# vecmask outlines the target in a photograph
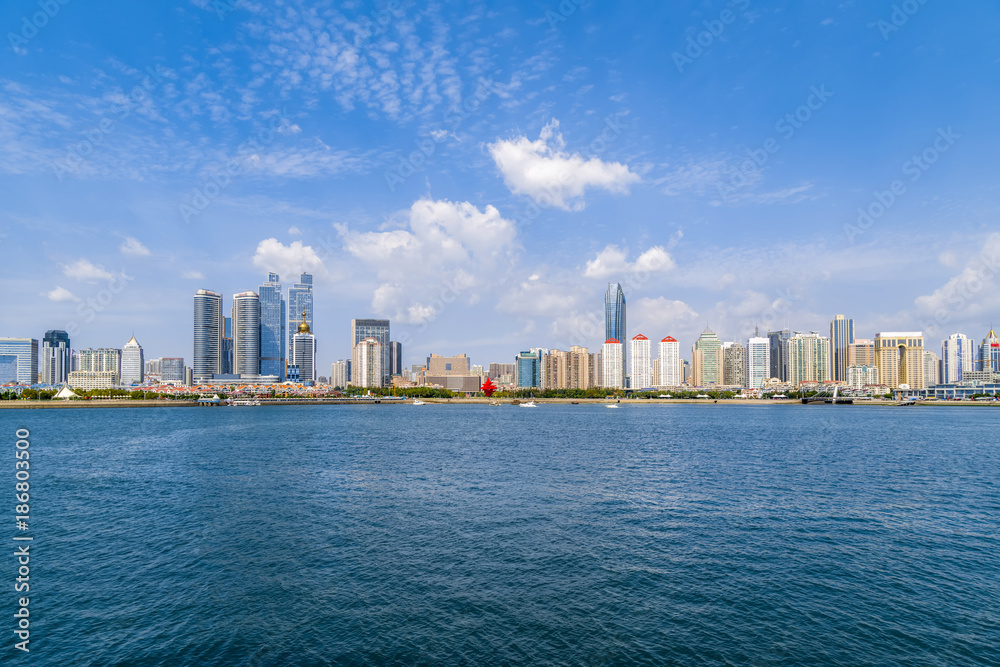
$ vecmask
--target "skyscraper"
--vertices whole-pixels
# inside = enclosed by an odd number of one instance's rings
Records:
[[[747,387],[747,348],[736,342],[724,342],[721,347],[722,363],[722,385],[737,387]]]
[[[625,389],[624,369],[625,365],[624,352],[624,345],[618,340],[610,337],[602,346],[601,354],[602,358],[602,383],[605,388],[621,389]]]
[[[52,385],[66,383],[72,365],[72,353],[70,341],[67,332],[60,330],[48,330],[44,335],[40,352],[39,377],[39,383]]]
[[[133,335],[122,349],[121,362],[120,382],[122,385],[137,384],[142,384],[144,377],[144,357],[142,348]]]
[[[313,318],[314,313],[313,304],[313,276],[309,273],[301,273],[299,282],[292,285],[289,289],[287,306],[288,318],[287,331],[292,332],[296,331],[301,318],[301,314],[304,310],[306,314],[305,322],[309,325],[311,333],[315,330]],[[289,340],[289,351],[291,348],[291,340]],[[352,345],[359,341],[353,340]]]
[[[683,366],[680,357],[680,349],[679,342],[671,336],[666,336],[659,342],[658,358],[657,362],[660,370],[660,386],[675,387],[682,385],[683,380]]]
[[[391,341],[389,344],[390,352],[390,376],[402,375],[402,346],[400,342]]]
[[[814,332],[807,334],[798,333],[787,340],[788,376],[787,381],[796,386],[804,382],[825,382],[831,380],[830,367],[830,340]]]
[[[692,348],[692,368],[693,382],[695,386],[704,386],[722,383],[722,372],[721,343],[718,337],[710,328],[706,328]]]
[[[990,371],[995,374],[1000,373],[1000,340],[992,327],[982,342],[980,356],[980,371]]]
[[[384,345],[374,337],[366,337],[353,346],[351,370],[351,385],[359,387],[383,387],[384,371],[382,365]]]
[[[789,374],[787,355],[787,342],[793,335],[791,331],[787,329],[782,329],[784,330],[768,332],[768,337],[770,345],[770,377],[777,378],[783,382],[787,382]]]
[[[770,339],[763,337],[755,336],[748,339],[747,350],[747,386],[752,389],[759,389],[763,387],[764,381],[770,377]]]
[[[606,340],[627,341],[626,310],[626,300],[621,284],[616,282],[609,282],[605,298]],[[616,386],[625,387],[625,377],[626,359],[623,358],[621,379],[613,384],[611,378],[605,377],[603,382],[608,386]]]
[[[290,360],[298,369],[299,379],[303,382],[316,382],[316,338],[311,332],[303,314],[302,319],[292,337],[292,354]]]
[[[516,388],[532,388],[541,387],[542,363],[541,356],[538,352],[530,351],[521,351],[515,358]]]
[[[194,383],[198,383],[211,380],[214,374],[222,373],[222,352],[223,324],[222,295],[216,292],[202,289],[194,294],[193,343],[192,370]]]
[[[875,359],[880,383],[896,389],[905,384],[910,389],[925,389],[924,372],[924,353],[922,332],[880,332],[875,336]]]
[[[348,385],[350,381],[350,360],[339,360],[332,363],[331,368],[330,385],[336,388],[345,389]]]
[[[974,359],[974,342],[962,333],[955,333],[942,342],[942,356],[944,375],[942,381],[946,384],[954,384],[962,381],[964,372],[975,370]]]
[[[279,381],[284,381],[286,361],[285,344],[286,321],[285,302],[279,277],[277,273],[269,273],[268,280],[259,287],[260,312],[260,374],[277,376]],[[296,331],[290,325],[288,331]]]
[[[651,342],[646,336],[639,334],[632,338],[630,344],[630,369],[631,389],[637,389],[648,388],[652,387],[652,359]]]
[[[940,361],[938,356],[933,352],[926,350],[924,352],[924,378],[926,387],[931,387],[941,383],[939,375]]]
[[[260,302],[259,297],[254,291],[245,291],[234,295],[233,316],[232,325],[234,337],[234,373],[247,378],[257,378],[260,374]]]
[[[848,366],[875,365],[875,352],[874,341],[870,339],[855,339],[854,343],[848,345]]]
[[[831,322],[830,331],[831,378],[836,381],[847,382],[847,368],[849,364],[849,346],[854,343],[854,320],[837,314]]]
[[[38,340],[30,338],[15,338],[5,337],[0,339],[0,383],[6,383],[13,382],[30,385],[37,383],[38,377]]]
[[[224,318],[224,322],[221,352],[221,374],[233,374],[233,351],[232,316]]]
[[[352,319],[351,324],[351,334],[352,346],[367,338],[373,338],[379,342],[380,346],[379,351],[383,355],[380,367],[383,377],[379,386],[391,386],[390,361],[390,320],[372,319]]]

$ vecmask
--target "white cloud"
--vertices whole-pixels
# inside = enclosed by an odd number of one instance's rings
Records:
[[[598,188],[620,194],[627,193],[630,185],[640,180],[639,175],[629,170],[627,165],[616,162],[605,162],[595,157],[588,159],[578,153],[572,154],[564,152],[565,143],[558,129],[558,121],[554,119],[541,130],[539,140],[531,141],[524,136],[511,140],[499,140],[487,146],[509,189],[516,194],[527,194],[538,204],[569,210],[582,210],[585,206],[584,195],[586,188]]]
[[[612,244],[605,247],[594,260],[587,261],[584,276],[588,278],[602,279],[614,276],[625,276],[626,274],[667,272],[674,268],[675,262],[665,248],[658,246],[651,247],[640,255],[633,264],[627,261],[627,250]]]
[[[326,273],[323,263],[312,246],[305,245],[300,241],[295,241],[286,246],[273,237],[259,242],[252,260],[254,266],[264,271],[277,273],[281,275],[297,275],[302,272],[308,272],[322,276]]]
[[[113,278],[112,274],[104,270],[103,266],[95,265],[86,259],[81,259],[71,264],[63,266],[63,273],[69,277],[79,281],[91,282],[102,279],[107,280]]]
[[[931,294],[917,297],[914,302],[919,312],[927,316],[928,328],[946,327],[949,322],[961,318],[970,318],[994,313],[1000,306],[1000,294],[996,288],[997,282],[997,275],[1000,270],[1000,233],[993,233],[984,242],[979,253],[968,259],[963,270]]]
[[[626,333],[631,336],[641,333],[650,338],[655,346],[662,338],[670,334],[679,339],[686,336],[700,315],[693,308],[683,301],[668,299],[664,297],[649,298],[644,297],[636,300],[629,304],[629,314],[639,315],[631,326],[632,330]]]
[[[60,286],[58,286],[51,291],[43,293],[49,300],[57,302],[69,301],[78,302],[81,300],[68,290]]]
[[[151,254],[149,250],[136,238],[128,236],[120,246],[120,250],[123,254],[131,256],[147,256]]]
[[[287,233],[290,235],[295,236],[301,236],[302,234],[301,230],[296,226],[293,226],[288,229]]]
[[[199,280],[204,279],[204,275],[200,272],[195,270],[190,270],[192,271],[187,271],[182,274],[182,278],[189,279],[195,279]]]

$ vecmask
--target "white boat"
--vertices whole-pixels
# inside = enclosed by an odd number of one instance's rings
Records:
[[[531,408],[537,407],[537,406],[533,400],[529,400],[529,401],[523,403],[519,403],[520,407]]]
[[[615,409],[619,408],[619,406],[616,402],[615,404],[607,404],[606,407],[609,408]]]
[[[255,400],[247,399],[243,399],[239,400],[232,400],[229,405],[236,406],[260,406],[261,404],[259,400],[253,399]]]
[[[412,401],[412,405],[425,405],[426,403],[416,398]]]

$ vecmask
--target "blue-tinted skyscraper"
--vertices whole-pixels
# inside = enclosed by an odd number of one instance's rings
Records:
[[[541,386],[541,361],[539,353],[531,351],[522,351],[515,357],[516,377],[516,386],[519,388],[533,388]]]
[[[48,330],[44,335],[40,352],[39,375],[39,383],[55,385],[67,382],[72,363],[72,354],[69,336],[64,330]]]
[[[297,332],[298,325],[302,320],[302,314],[305,310],[305,321],[314,333],[313,314],[313,275],[308,273],[302,273],[299,282],[294,284],[290,287],[288,295],[287,322],[287,332]],[[290,357],[291,341],[289,337],[288,348]]]
[[[621,284],[616,282],[608,283],[608,288],[605,298],[605,306],[606,328],[605,340],[616,340],[622,342],[627,341],[626,332],[626,300]],[[607,385],[625,387],[625,368],[627,368],[627,351],[623,351],[623,362],[621,367],[622,375],[619,385]],[[607,377],[604,382],[608,382]]]
[[[0,383],[14,382],[29,385],[35,384],[38,379],[38,340],[27,338],[6,338],[0,338]]]
[[[213,291],[201,289],[197,291],[194,298],[193,337],[192,376],[195,383],[211,380],[214,375],[222,372],[222,339],[223,329],[222,294]]]
[[[261,332],[259,295],[251,291],[234,294],[233,319],[232,325],[234,336],[234,373],[247,378],[256,378],[260,373],[260,336]]]
[[[221,374],[233,374],[233,346],[232,317],[224,317],[224,331],[222,340],[221,355]]]
[[[834,381],[848,382],[847,374],[849,346],[854,343],[854,320],[837,314],[835,319],[831,321],[830,334],[831,376]]]
[[[285,378],[285,358],[286,306],[279,277],[277,273],[269,273],[268,280],[259,287],[260,313],[260,375],[276,375],[282,382]]]

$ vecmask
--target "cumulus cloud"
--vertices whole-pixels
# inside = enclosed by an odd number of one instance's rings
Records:
[[[672,335],[679,338],[687,334],[695,321],[699,318],[699,314],[685,302],[678,300],[672,300],[662,296],[654,298],[645,297],[640,298],[629,304],[629,313],[639,315],[634,325],[634,329],[628,332],[629,336],[641,333],[657,342],[667,335]]]
[[[665,248],[661,246],[653,246],[641,254],[635,261],[630,263],[627,258],[627,250],[612,244],[607,246],[599,253],[595,259],[587,261],[584,276],[588,278],[602,279],[617,276],[623,276],[629,274],[667,272],[675,267],[675,262]]]
[[[314,249],[310,245],[305,245],[300,241],[295,241],[286,246],[273,237],[259,242],[252,260],[253,265],[257,268],[267,272],[273,272],[282,275],[297,275],[302,272],[307,272],[319,275],[325,275],[325,268],[322,261]]]
[[[147,256],[151,254],[149,250],[138,240],[134,237],[128,236],[120,246],[120,250],[123,254],[131,256]]]
[[[494,206],[481,210],[471,203],[423,199],[414,203],[402,217],[403,228],[369,232],[355,232],[344,226],[338,226],[346,252],[362,263],[381,283],[374,291],[372,306],[377,313],[388,315],[402,322],[421,323],[432,319],[442,303],[449,303],[458,298],[469,301],[477,298],[476,289],[490,281],[479,277],[485,272],[504,269],[517,248],[517,233],[513,222],[503,218]]]
[[[937,328],[961,317],[972,317],[994,312],[1000,307],[1000,297],[996,288],[997,282],[997,275],[1000,271],[1000,233],[994,233],[989,236],[981,247],[981,251],[967,260],[963,269],[939,288],[930,294],[920,296],[914,300],[919,312],[928,317],[926,329]]]
[[[640,180],[639,175],[629,170],[627,165],[616,162],[605,162],[595,157],[588,159],[578,153],[570,154],[564,151],[565,145],[562,135],[558,131],[559,123],[554,118],[540,133],[539,139],[532,141],[523,136],[510,140],[499,140],[488,146],[490,153],[502,175],[507,186],[516,194],[527,194],[539,205],[571,210],[582,210],[585,206],[584,195],[586,188],[598,188],[619,194],[627,193],[630,185]]]
[[[77,297],[70,291],[60,286],[58,286],[50,291],[43,293],[50,301],[61,302],[68,301],[79,302],[81,299]]]
[[[63,266],[63,274],[78,281],[91,282],[98,280],[107,280],[113,278],[112,274],[104,269],[103,266],[93,264],[88,259],[81,259],[71,264]]]

